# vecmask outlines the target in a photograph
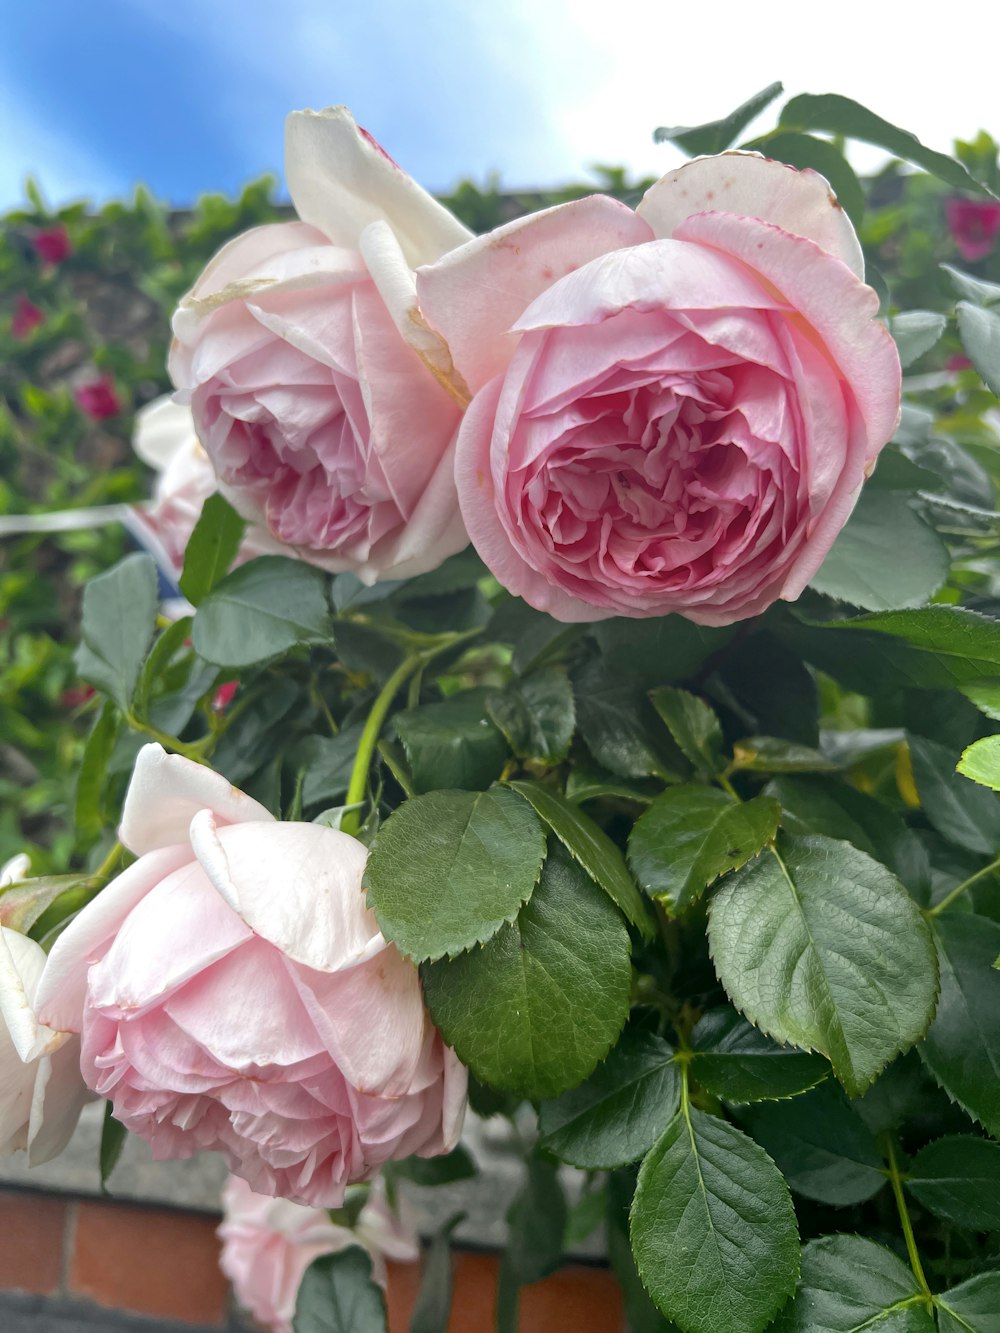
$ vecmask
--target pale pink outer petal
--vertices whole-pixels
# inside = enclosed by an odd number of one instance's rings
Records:
[[[354,570],[360,580],[369,585],[384,577],[399,579],[410,578],[438,567],[444,559],[468,546],[469,539],[459,505],[455,481],[456,433],[425,487],[407,522],[377,545],[369,561]]]
[[[35,1009],[41,1022],[55,1030],[77,1032],[81,1030],[89,968],[103,957],[128,914],[159,882],[192,860],[191,847],[185,844],[163,847],[147,853],[113,880],[64,930],[51,949],[34,998]]]
[[[93,1096],[83,1080],[80,1065],[80,1040],[74,1035],[53,1055],[44,1057],[39,1063],[27,1134],[28,1165],[36,1166],[53,1159],[61,1153],[71,1138],[83,1107]]]
[[[653,239],[649,226],[625,205],[604,196],[597,195],[537,212],[471,241],[433,265],[417,271],[417,291],[423,316],[447,341],[457,370],[471,393],[476,393],[495,375],[503,372],[518,342],[511,330],[527,306],[553,283],[598,256]]]
[[[30,871],[30,857],[25,853],[19,853],[12,857],[0,867],[0,889],[6,888],[27,878]]]
[[[503,380],[499,375],[477,394],[466,413],[459,432],[456,454],[455,475],[463,519],[476,551],[506,590],[564,622],[589,622],[607,618],[615,613],[597,608],[564,592],[525,562],[511,544],[497,511],[491,460],[491,446]]]
[[[132,443],[135,454],[157,472],[164,472],[176,456],[191,449],[192,445],[198,443],[191,410],[173,401],[170,394],[159,397],[144,406],[136,413]]]
[[[46,963],[46,953],[33,939],[0,925],[0,1017],[20,1061],[27,1064],[57,1050],[67,1040],[64,1032],[54,1031],[38,1022],[35,1005],[37,987]]]
[[[156,849],[187,842],[192,817],[202,809],[211,809],[219,825],[249,822],[276,822],[269,811],[212,770],[176,754],[168,754],[158,743],[149,743],[139,751],[124,803],[119,835],[124,845],[139,856]],[[185,859],[192,859],[189,850]]]
[[[266,825],[247,823],[219,828],[211,810],[205,809],[193,818],[189,836],[196,856],[220,895],[253,931],[295,961],[328,973],[356,965],[387,947],[366,904],[361,882],[367,857],[365,846],[349,835],[319,825],[270,821]]]
[[[411,179],[365,132],[359,129],[349,111],[342,107],[294,112],[286,120],[285,169],[289,191],[300,218],[323,231],[334,244],[356,248],[362,231],[372,221],[385,220],[393,229],[411,266],[431,262],[468,239],[471,233],[451,213]]]
[[[440,1135],[440,1143],[420,1152],[418,1156],[431,1156],[452,1151],[458,1144],[464,1123],[468,1102],[468,1070],[460,1061],[452,1049],[446,1046],[444,1050],[444,1083]]]
[[[859,278],[864,276],[864,259],[855,230],[825,178],[811,169],[802,171],[753,153],[731,152],[696,159],[670,172],[648,189],[636,212],[648,222],[658,239],[676,235],[677,229],[690,215],[706,211],[731,213],[776,224],[788,232],[810,239],[830,254],[844,261]]]

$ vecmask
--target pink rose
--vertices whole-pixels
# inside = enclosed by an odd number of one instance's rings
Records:
[[[340,1206],[347,1184],[369,1178],[389,1158],[448,1152],[458,1139],[465,1105],[466,1073],[433,1027],[425,1009],[417,971],[380,934],[361,887],[367,850],[348,834],[307,823],[278,823],[266,809],[206,768],[149,744],[140,752],[124,806],[119,837],[139,857],[75,918],[53,946],[35,999],[43,1021],[59,1031],[82,1032],[81,1068],[87,1085],[112,1101],[116,1118],[151,1143],[156,1159],[186,1157],[202,1149],[218,1150],[255,1190],[320,1207]]]
[[[974,262],[986,257],[993,249],[1000,230],[1000,202],[974,199],[953,198],[946,201],[946,217],[948,228],[961,256],[967,261]]]
[[[453,443],[466,395],[441,340],[426,327],[417,307],[413,266],[432,261],[469,238],[470,232],[399,169],[343,109],[293,114],[288,121],[286,147],[287,184],[302,221],[261,227],[236,238],[219,252],[176,312],[170,367],[181,401],[190,402],[198,432],[225,494],[239,511],[310,562],[332,571],[352,570],[365,582],[426,572],[467,544],[454,486]]]
[[[40,259],[47,264],[57,265],[65,261],[72,254],[72,247],[65,225],[59,223],[36,231],[32,238],[32,244]]]
[[[74,390],[74,399],[79,409],[94,421],[101,421],[112,418],[121,412],[121,403],[112,378],[105,374],[93,380],[83,384]]]
[[[38,327],[45,323],[45,313],[33,303],[27,295],[22,292],[16,298],[15,309],[10,326],[12,336],[16,339],[21,340],[26,339]]]
[[[224,1220],[217,1231],[222,1241],[220,1264],[240,1304],[273,1333],[291,1333],[298,1291],[305,1271],[316,1258],[360,1244],[372,1256],[374,1277],[384,1285],[386,1278],[385,1258],[406,1262],[419,1258],[419,1241],[414,1228],[388,1206],[382,1181],[377,1179],[353,1229],[334,1224],[327,1213],[282,1199],[256,1195],[242,1179],[232,1176],[223,1190]]]
[[[538,213],[471,242],[417,274],[424,317],[447,339],[457,369],[475,396],[460,431],[456,468],[463,515],[473,543],[502,585],[565,622],[678,613],[712,626],[757,614],[778,598],[795,599],[809,582],[838,534],[899,415],[900,371],[895,345],[876,319],[878,300],[864,283],[861,251],[852,226],[821,177],[751,155],[731,153],[690,162],[649,189],[637,213],[599,195]]]

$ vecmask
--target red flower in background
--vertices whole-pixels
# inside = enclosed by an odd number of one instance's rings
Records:
[[[11,333],[17,339],[24,339],[37,327],[45,322],[45,316],[42,310],[33,304],[26,294],[22,292],[16,298],[15,311],[11,321]]]
[[[962,257],[969,261],[975,261],[983,258],[990,253],[1000,232],[1000,202],[954,198],[947,201],[946,216],[948,227]]]
[[[74,397],[77,407],[93,420],[100,421],[116,416],[121,410],[121,403],[111,377],[106,374],[74,390]]]
[[[60,263],[67,259],[73,251],[65,225],[60,223],[37,231],[31,241],[37,254],[44,262],[55,265]]]

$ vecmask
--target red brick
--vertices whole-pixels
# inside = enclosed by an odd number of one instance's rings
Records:
[[[618,1333],[625,1325],[619,1288],[608,1270],[571,1265],[520,1292],[519,1333],[554,1333],[558,1330],[572,1329],[574,1333]],[[454,1255],[454,1294],[448,1333],[486,1333],[495,1327],[495,1304],[499,1265],[496,1256],[457,1251]],[[389,1333],[406,1333],[420,1283],[420,1265],[389,1264],[388,1306],[389,1310]]]
[[[224,1323],[227,1306],[227,1285],[218,1266],[219,1247],[213,1220],[202,1216],[88,1201],[80,1204],[73,1235],[68,1284],[71,1292],[107,1307],[182,1321],[212,1325]]]
[[[36,1294],[51,1294],[58,1291],[61,1281],[65,1224],[67,1208],[63,1201],[29,1193],[3,1192],[0,1196],[0,1289],[13,1289]]]

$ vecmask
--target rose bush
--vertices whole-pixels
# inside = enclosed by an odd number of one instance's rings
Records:
[[[501,584],[564,622],[681,613],[702,624],[721,625],[756,614],[778,598],[796,598],[821,565],[899,417],[900,369],[894,342],[876,319],[879,299],[864,283],[861,250],[851,224],[822,177],[744,153],[696,160],[660,179],[634,213],[603,196],[557,206],[474,239],[417,274],[424,315],[448,342],[456,366],[475,397],[462,423],[456,471],[463,514],[474,544]]]
[[[212,771],[151,745],[141,750],[123,809],[121,839],[139,858],[73,920],[52,948],[34,1001],[43,1021],[61,1033],[81,1033],[83,1077],[92,1089],[112,1101],[117,1119],[149,1141],[157,1158],[186,1157],[201,1149],[218,1149],[255,1190],[322,1207],[339,1206],[347,1184],[368,1178],[391,1157],[446,1152],[459,1137],[465,1101],[465,1072],[437,1034],[424,1009],[417,973],[379,933],[360,889],[366,854],[361,843],[331,828],[279,821]]]
[[[351,570],[367,582],[429,570],[467,543],[454,489],[452,445],[465,393],[450,368],[447,349],[425,326],[417,308],[412,267],[438,258],[471,235],[452,215],[415,184],[343,110],[292,114],[287,126],[286,165],[289,189],[301,221],[256,228],[223,247],[176,312],[170,368],[182,402],[191,404],[196,426],[224,493],[241,513],[312,563],[334,571]]]
[[[389,1207],[382,1182],[375,1182],[353,1228],[333,1223],[327,1213],[285,1200],[258,1195],[239,1177],[231,1176],[224,1187],[222,1198],[224,1217],[218,1231],[222,1244],[220,1263],[240,1304],[274,1333],[292,1333],[297,1293],[306,1268],[319,1256],[338,1252],[352,1245],[361,1245],[371,1255],[375,1277],[384,1286],[386,1279],[386,1259],[409,1263],[419,1258],[420,1248],[417,1233],[401,1214]]]

